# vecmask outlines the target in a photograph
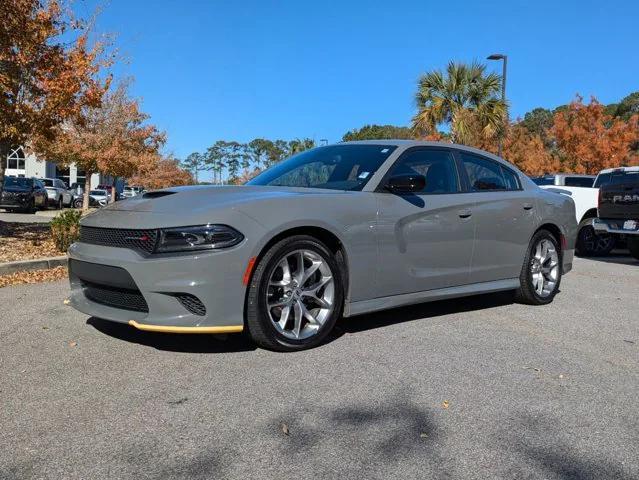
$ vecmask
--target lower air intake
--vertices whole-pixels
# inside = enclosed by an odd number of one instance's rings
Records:
[[[182,293],[176,293],[175,296],[180,303],[190,312],[195,315],[202,316],[206,315],[206,309],[203,303],[195,296],[190,294]]]

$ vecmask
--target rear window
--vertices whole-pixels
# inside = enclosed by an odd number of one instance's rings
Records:
[[[47,179],[42,179],[41,182],[47,187],[53,187],[54,185],[54,184],[53,180]]]
[[[555,177],[553,176],[546,176],[542,177],[533,177],[532,179],[534,183],[540,186],[547,185],[554,185],[554,181]]]
[[[32,180],[28,178],[20,177],[4,177],[4,187],[29,187],[33,185]]]
[[[595,182],[594,187],[598,188],[604,185],[613,184],[619,184],[626,183],[635,182],[639,181],[639,171],[620,171],[616,172],[611,172],[603,174],[598,175]]]
[[[594,178],[585,177],[565,177],[565,186],[584,187],[593,187]]]

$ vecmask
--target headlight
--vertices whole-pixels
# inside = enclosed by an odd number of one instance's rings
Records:
[[[231,227],[224,225],[209,225],[181,227],[160,230],[160,236],[156,252],[160,253],[217,249],[234,246],[243,240],[243,235]]]

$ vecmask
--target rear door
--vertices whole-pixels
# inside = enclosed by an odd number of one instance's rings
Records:
[[[470,152],[458,150],[457,154],[465,179],[469,193],[465,194],[473,203],[473,216],[475,220],[475,239],[471,265],[470,280],[474,283],[514,278],[519,276],[527,247],[535,227],[534,215],[535,199],[532,193],[522,189],[521,182],[516,172],[489,158]]]
[[[379,250],[377,296],[386,296],[410,293],[466,284],[468,284],[474,234],[474,218],[472,214],[472,198],[462,193],[459,174],[452,149],[436,147],[413,147],[404,152],[391,168],[375,194],[377,199],[378,209],[377,237]],[[422,175],[427,179],[424,191],[402,195],[385,191],[383,186],[390,176],[406,174]]]

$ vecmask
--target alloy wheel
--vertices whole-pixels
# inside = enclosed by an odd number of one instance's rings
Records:
[[[314,251],[306,249],[302,249],[288,253],[280,259],[270,275],[266,293],[266,302],[269,319],[274,327],[279,333],[287,338],[295,340],[303,340],[316,335],[334,310],[335,290],[333,274],[327,262],[321,255]]]
[[[559,256],[555,246],[549,239],[543,238],[535,245],[533,257],[530,262],[530,273],[533,287],[536,293],[540,297],[545,298],[551,295],[555,290],[559,277]]]

